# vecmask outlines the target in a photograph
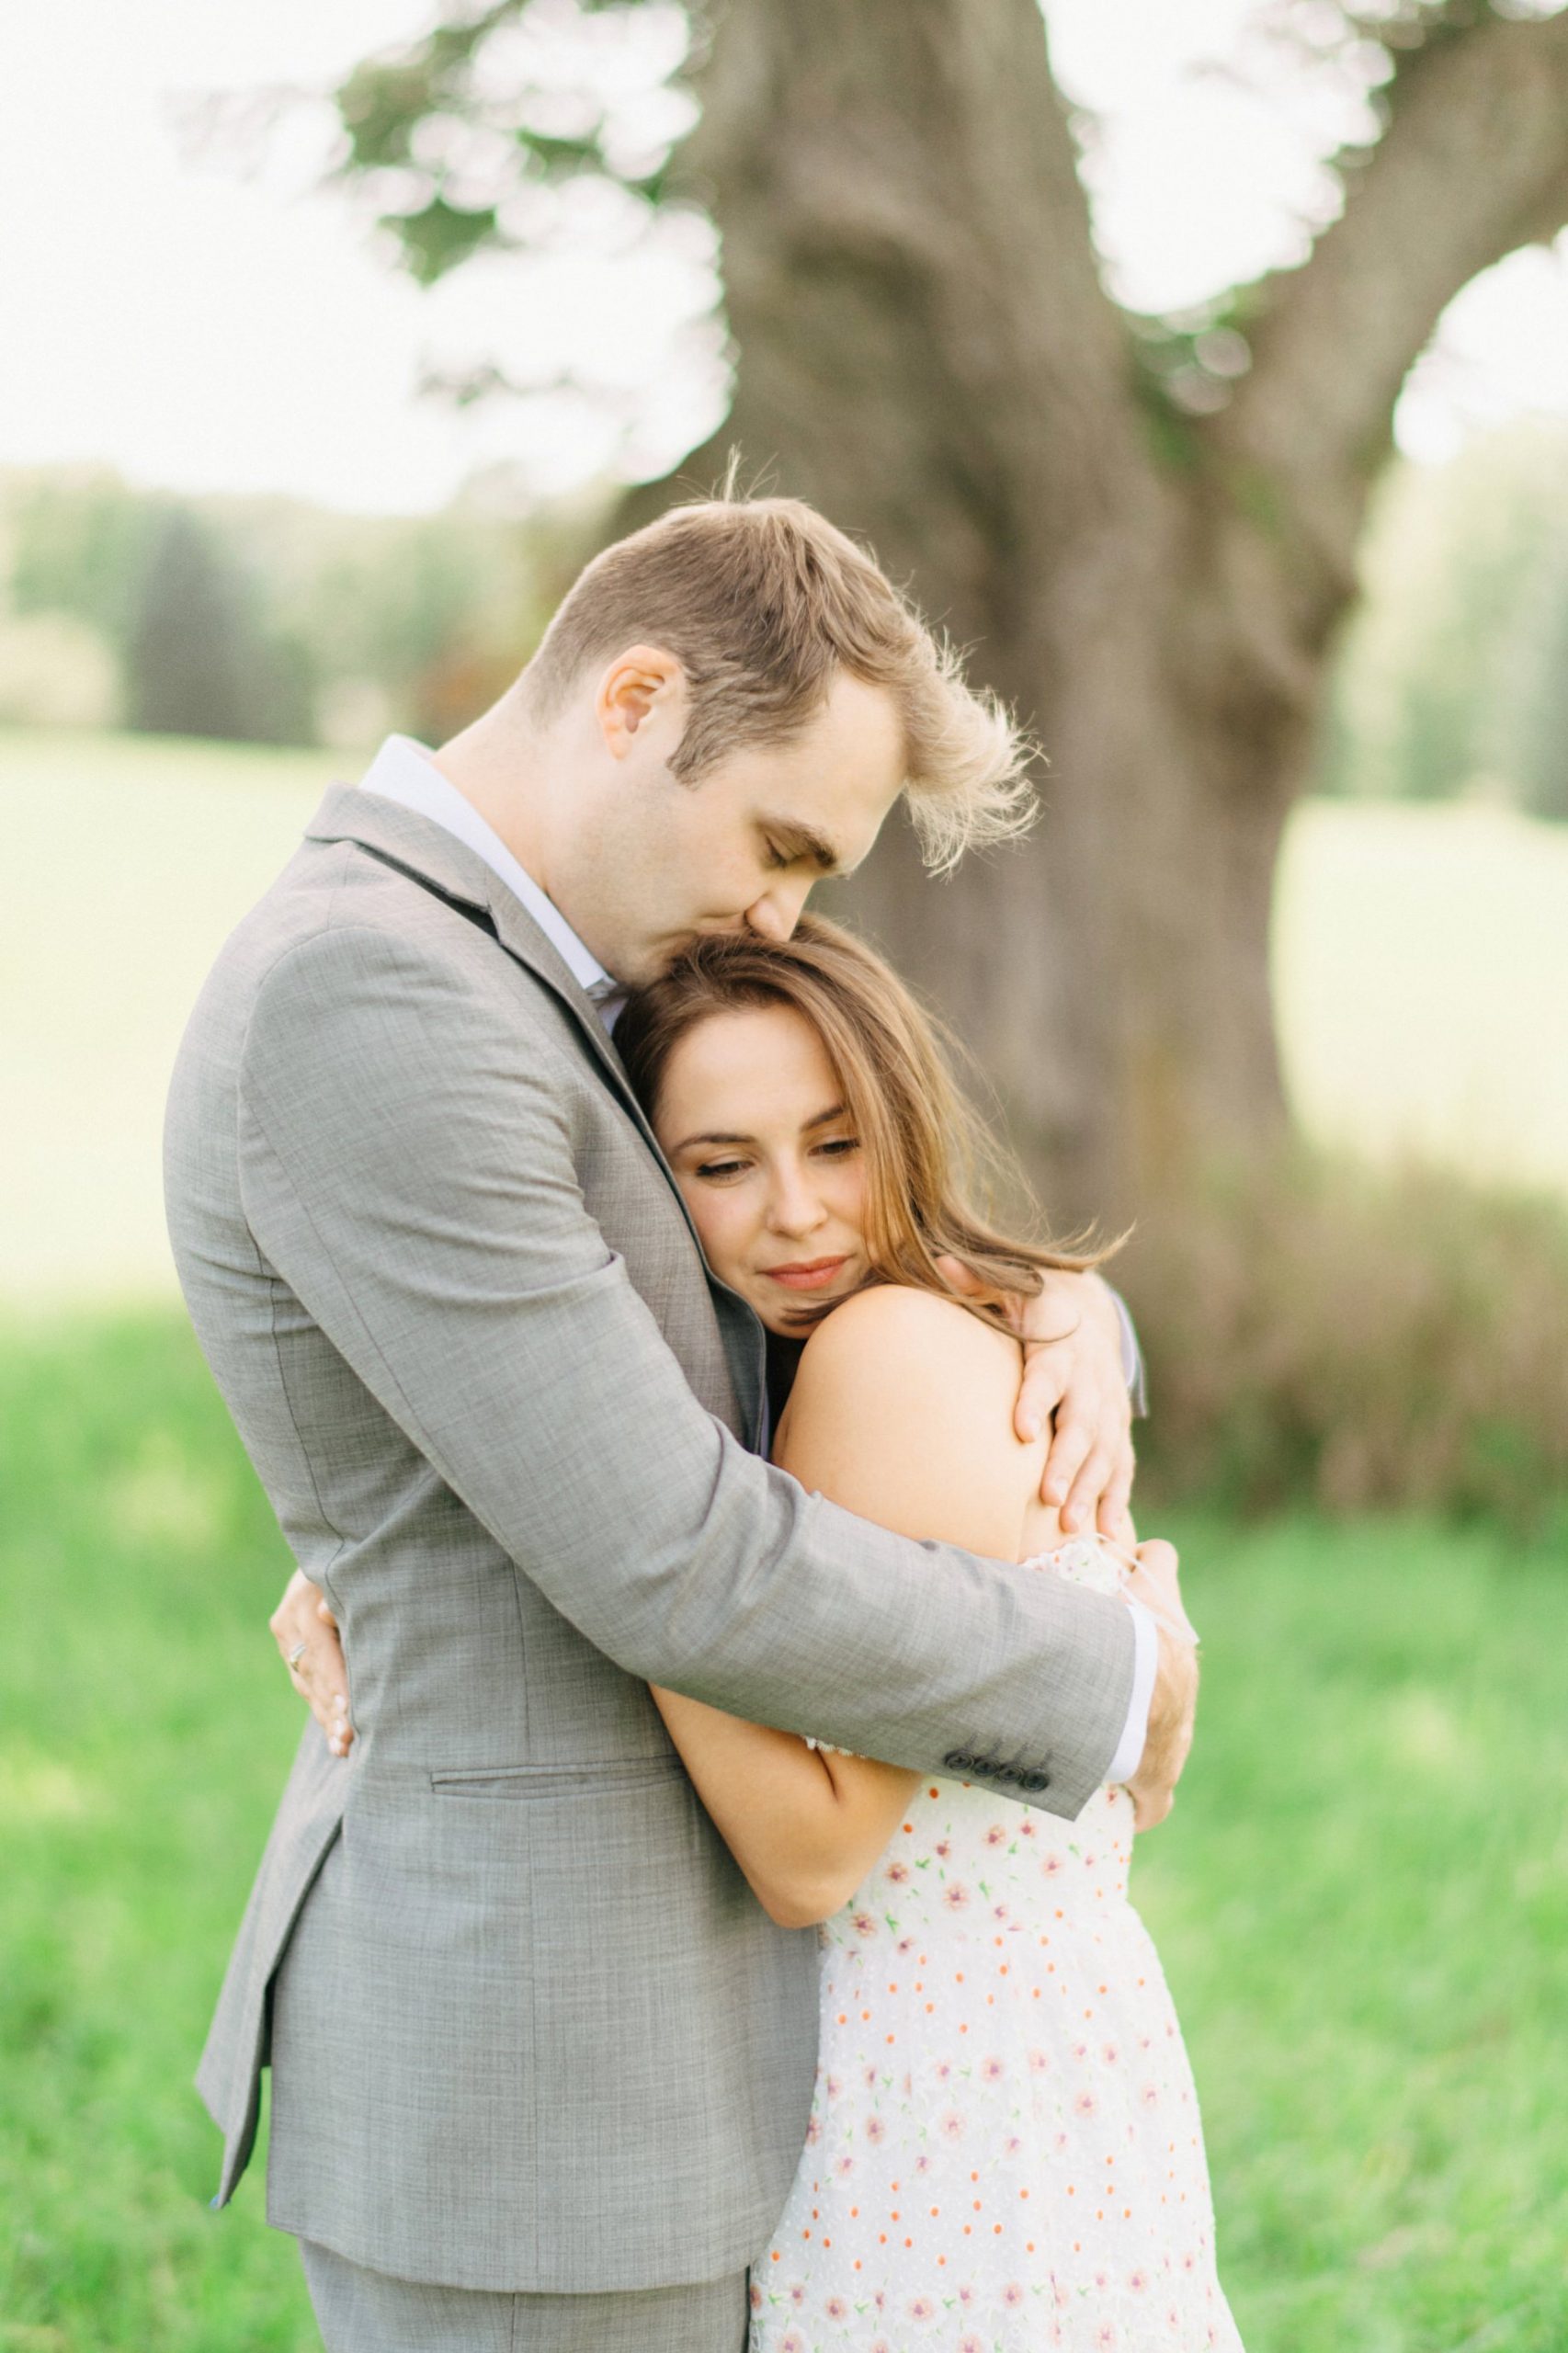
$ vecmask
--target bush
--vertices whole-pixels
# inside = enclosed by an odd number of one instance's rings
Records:
[[[1301,1501],[1338,1513],[1402,1506],[1460,1516],[1491,1513],[1532,1533],[1568,1525],[1568,1214],[1560,1203],[1491,1194],[1456,1176],[1417,1169],[1387,1176],[1298,1151],[1268,1168],[1212,1176],[1180,1207],[1144,1227],[1129,1251],[1122,1274],[1148,1357],[1153,1413],[1140,1431],[1144,1489],[1161,1497],[1204,1495],[1249,1511]]]

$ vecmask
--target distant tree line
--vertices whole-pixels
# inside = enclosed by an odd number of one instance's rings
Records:
[[[550,525],[505,519],[476,498],[426,517],[347,517],[286,499],[186,499],[132,489],[109,471],[52,469],[0,474],[0,722],[121,725],[139,732],[295,745],[366,743],[390,725],[439,740],[482,710],[528,657],[588,527],[571,518]]]
[[[0,472],[0,721],[120,724],[136,731],[290,744],[365,744],[388,725],[437,740],[467,722],[520,667],[593,534],[593,514],[508,521],[474,498],[425,518],[347,517],[288,500],[185,499],[133,490],[108,471]],[[1491,434],[1444,467],[1397,465],[1386,479],[1364,550],[1362,594],[1341,645],[1318,768],[1318,789],[1335,795],[1434,800],[1480,793],[1541,816],[1568,820],[1568,426],[1536,422]]]
[[[1538,420],[1491,434],[1440,468],[1403,465],[1383,484],[1362,553],[1363,599],[1351,620],[1337,662],[1319,775],[1323,790],[1339,793],[1430,800],[1476,794],[1558,820],[1568,819],[1568,426]]]

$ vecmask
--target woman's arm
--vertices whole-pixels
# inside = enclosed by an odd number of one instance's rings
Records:
[[[777,1450],[778,1459],[805,1487],[902,1534],[946,1540],[1006,1561],[1017,1559],[1026,1513],[1037,1488],[1046,1443],[1021,1444],[1010,1422],[1018,1385],[1019,1347],[965,1311],[927,1293],[882,1286],[846,1302],[819,1327],[803,1355]],[[796,1735],[744,1722],[702,1703],[654,1688],[653,1697],[707,1809],[768,1915],[786,1927],[803,1927],[832,1915],[861,1882],[896,1828],[919,1776],[877,1761],[811,1748]]]

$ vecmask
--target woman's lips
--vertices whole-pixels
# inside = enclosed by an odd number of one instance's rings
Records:
[[[769,1279],[795,1290],[806,1291],[822,1290],[829,1284],[846,1262],[845,1255],[811,1262],[795,1263],[762,1270]]]

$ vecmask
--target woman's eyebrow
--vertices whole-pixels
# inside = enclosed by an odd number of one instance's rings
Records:
[[[702,1131],[689,1136],[668,1147],[666,1156],[672,1158],[676,1154],[697,1145],[747,1145],[755,1142],[755,1136],[736,1131]],[[844,1116],[846,1106],[838,1101],[804,1123],[802,1132],[809,1132]]]
[[[753,1137],[738,1132],[703,1131],[687,1137],[668,1148],[668,1156],[672,1157],[676,1154],[696,1145],[743,1145],[756,1142]]]

